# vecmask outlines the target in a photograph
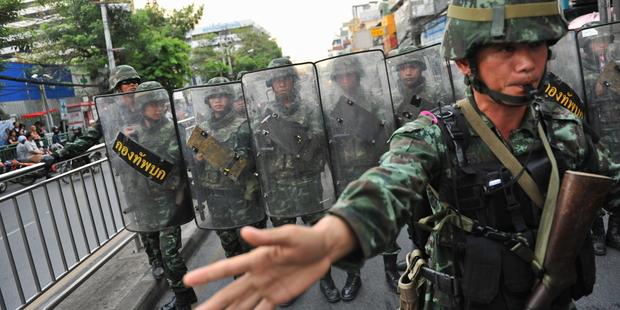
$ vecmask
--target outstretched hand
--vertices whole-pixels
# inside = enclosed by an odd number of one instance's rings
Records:
[[[327,216],[313,227],[287,225],[277,228],[261,230],[250,227],[246,227],[241,230],[242,237],[257,248],[249,253],[226,259],[188,273],[184,278],[184,283],[188,286],[202,285],[215,280],[240,274],[244,275],[218,292],[209,300],[195,309],[273,309],[278,305],[299,295],[325,274],[333,262],[348,253],[356,246],[352,231],[344,221],[334,216]]]

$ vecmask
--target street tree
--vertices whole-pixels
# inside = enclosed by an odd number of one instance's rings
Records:
[[[238,41],[222,44],[205,44],[193,50],[191,59],[193,71],[195,75],[200,76],[202,80],[207,80],[213,77],[220,76],[227,76],[232,70],[233,74],[229,78],[234,78],[239,71],[251,71],[261,69],[266,67],[271,59],[283,56],[281,49],[273,39],[269,37],[266,33],[252,30],[253,29],[245,28],[231,31],[232,37],[238,38]],[[217,39],[217,35],[210,35],[203,38],[205,42],[213,42]]]
[[[196,25],[202,15],[203,8],[191,5],[179,10],[167,11],[156,5],[150,5],[132,13],[124,5],[108,5],[108,20],[117,64],[130,64],[138,70],[145,80],[157,80],[169,88],[182,87],[189,74],[189,46],[183,41],[184,35]],[[31,62],[38,62],[82,66],[88,71],[93,79],[108,73],[106,47],[100,9],[96,2],[89,0],[38,0],[54,7],[61,18],[58,22],[42,25],[37,35],[40,43],[34,54],[28,57]],[[103,83],[107,79],[100,79]]]
[[[9,24],[18,20],[18,12],[22,6],[22,0],[0,0],[0,48],[11,46],[16,46],[19,48],[25,48],[27,45],[27,41],[12,29],[6,26]],[[0,57],[0,72],[4,70],[2,64],[4,60]]]

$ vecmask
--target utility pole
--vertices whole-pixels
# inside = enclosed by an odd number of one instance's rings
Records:
[[[608,21],[608,11],[607,0],[598,0],[598,6],[600,22],[603,23],[607,23]]]
[[[41,98],[43,102],[46,113],[46,124],[47,128],[51,130],[51,129],[54,125],[53,119],[51,115],[49,103],[48,103],[44,84],[39,84],[39,89]]]
[[[105,1],[100,1],[100,5],[103,25],[104,30],[104,34],[106,46],[106,50],[108,59],[109,71],[113,70],[115,67],[115,62],[113,52],[113,47],[110,34],[109,29],[107,14],[107,9]]]
[[[620,21],[620,0],[613,0],[612,3],[613,3],[614,13],[613,20],[616,21]]]

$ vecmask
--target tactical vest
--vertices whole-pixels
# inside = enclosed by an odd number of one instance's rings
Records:
[[[525,301],[536,279],[530,263],[510,251],[511,241],[505,236],[518,234],[526,238],[529,248],[533,251],[542,210],[537,208],[518,183],[515,177],[494,157],[490,160],[479,162],[472,161],[468,153],[468,148],[473,142],[466,120],[459,110],[452,107],[444,107],[441,115],[435,111],[449,152],[454,158],[446,162],[457,163],[451,169],[450,177],[446,180],[431,180],[432,183],[438,184],[437,191],[440,200],[453,206],[457,212],[478,222],[480,226],[499,233],[482,236],[465,232],[457,228],[450,230],[451,236],[447,238],[442,234],[437,241],[439,247],[445,247],[453,254],[456,261],[454,271],[462,296],[453,296],[461,301],[455,304],[482,304],[484,309],[502,307],[506,306],[510,309],[522,309]],[[551,169],[551,164],[541,144],[532,148],[530,152],[517,158],[534,180],[541,192],[546,192]],[[564,298],[577,298],[588,294],[592,289],[594,281],[594,264],[590,241],[586,240],[578,263],[579,281]],[[560,176],[567,169],[560,165]],[[549,134],[549,142],[553,145],[553,135]],[[542,117],[543,127],[550,127]],[[430,210],[420,212],[428,214]],[[504,299],[497,305],[498,299]]]

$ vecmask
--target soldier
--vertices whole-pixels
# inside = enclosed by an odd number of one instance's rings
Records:
[[[396,69],[398,73],[398,78],[397,85],[398,93],[394,96],[395,112],[398,127],[402,127],[406,123],[417,118],[417,115],[422,111],[430,111],[437,107],[438,102],[446,99],[448,97],[441,94],[442,91],[439,85],[432,85],[423,74],[427,70],[427,66],[423,59],[416,53],[409,53],[416,49],[412,46],[399,48],[398,52],[400,56],[396,62]]]
[[[234,227],[230,229],[216,230],[227,258],[251,251],[251,246],[240,238],[239,231],[242,226],[249,225],[259,228],[264,228],[266,223],[264,211],[259,201],[259,189],[258,180],[254,174],[255,166],[251,153],[251,138],[248,123],[246,117],[238,117],[232,107],[232,100],[235,96],[235,92],[231,85],[222,85],[210,88],[204,102],[210,110],[210,116],[198,126],[217,140],[223,146],[233,151],[238,160],[246,160],[245,168],[239,175],[232,178],[219,167],[209,163],[205,156],[210,156],[198,152],[195,157],[197,162],[196,169],[201,171],[196,175],[196,181],[200,195],[207,198],[203,201],[198,201],[201,205],[205,204],[209,211],[214,227]],[[206,85],[214,85],[231,82],[226,78],[217,77],[209,80]]]
[[[147,237],[142,241],[149,246],[158,258],[162,260],[168,284],[175,296],[163,306],[161,310],[176,309],[191,309],[191,304],[197,301],[194,289],[184,287],[182,280],[183,275],[188,271],[183,259],[179,252],[181,245],[181,229],[179,225],[170,224],[170,207],[176,205],[175,199],[179,196],[171,193],[177,192],[185,186],[183,179],[178,173],[171,173],[168,180],[164,182],[161,188],[153,188],[152,181],[145,177],[135,177],[123,184],[136,196],[140,198],[140,205],[150,206],[146,208],[136,208],[135,215],[138,219],[144,217],[148,223],[161,223],[148,230],[155,230],[159,227],[168,227],[161,230],[143,234]],[[140,92],[135,94],[135,105],[142,118],[137,127],[126,133],[138,144],[166,160],[171,160],[178,170],[180,165],[178,156],[179,152],[178,143],[169,143],[176,140],[175,124],[165,116],[166,110],[169,99],[167,92],[162,90],[157,92]],[[137,91],[162,88],[161,83],[150,81],[138,85]]]
[[[325,141],[323,126],[320,122],[319,107],[318,103],[308,102],[300,93],[299,76],[295,67],[276,68],[293,64],[286,58],[278,58],[271,60],[267,68],[274,68],[268,74],[266,85],[273,92],[275,99],[259,107],[259,116],[253,127],[255,129],[259,168],[259,173],[271,180],[262,187],[271,222],[276,227],[296,223],[298,213],[305,225],[312,225],[322,217],[325,206],[322,201],[324,195],[321,180],[321,173],[325,170],[326,160],[325,150],[321,148],[321,143]],[[339,292],[335,287],[329,271],[327,271],[321,290],[329,302],[335,302],[340,299]],[[291,131],[299,130],[298,138],[303,144],[299,150],[293,150],[297,146],[277,139],[277,135],[292,135]],[[288,127],[268,128],[269,121],[280,121]],[[292,304],[293,300],[283,306]]]
[[[245,100],[242,93],[240,93],[234,100],[233,107],[236,113],[241,117],[246,117],[245,104]],[[237,73],[236,80],[240,82],[242,77],[245,73],[249,72],[247,71],[243,70]]]
[[[372,53],[362,53],[329,59],[327,67],[331,84],[321,83],[322,91],[332,91],[333,95],[322,101],[329,117],[328,126],[331,148],[331,156],[336,185],[336,194],[339,195],[350,182],[356,179],[368,169],[377,165],[380,157],[387,149],[387,138],[393,127],[392,120],[385,122],[386,106],[384,102],[363,88],[362,79],[367,76],[361,63],[360,58],[372,59]],[[347,270],[347,278],[341,294],[343,300],[350,301],[355,298],[362,284],[360,274],[360,269]],[[395,252],[385,253],[384,258],[386,279],[391,289],[396,292],[399,275],[396,269],[396,258],[398,251],[398,245],[394,244]],[[325,278],[320,281],[323,287]],[[335,85],[331,89],[328,85]]]
[[[428,185],[432,186],[429,197],[432,208],[431,236],[423,248],[426,253],[411,253],[409,262],[424,266],[415,277],[423,276],[407,297],[413,297],[406,306],[433,309],[569,309],[572,299],[578,299],[593,289],[594,261],[587,241],[581,249],[570,240],[586,238],[590,223],[572,226],[560,235],[551,234],[549,212],[543,215],[545,221],[538,227],[539,208],[554,210],[560,176],[571,175],[566,169],[594,172],[611,176],[614,182],[620,181],[620,171],[603,146],[593,144],[591,138],[583,129],[581,120],[562,107],[534,91],[542,79],[548,56],[548,48],[566,33],[566,26],[556,2],[524,1],[497,2],[456,0],[448,7],[448,19],[443,45],[445,58],[454,60],[468,80],[467,98],[441,114],[424,114],[397,130],[391,137],[390,151],[383,156],[380,164],[349,185],[330,212],[309,230],[291,226],[264,231],[247,228],[241,235],[258,248],[250,253],[225,262],[219,262],[189,274],[184,280],[187,285],[197,285],[234,273],[248,272],[243,278],[222,290],[208,301],[205,308],[254,307],[268,309],[303,292],[333,263],[359,263],[383,251],[419,206]],[[550,278],[546,243],[550,236],[572,245],[555,253],[566,258],[560,279]],[[536,280],[554,288],[554,294],[546,297],[553,303],[540,308],[530,294]],[[502,163],[507,155],[529,169],[514,167],[508,172]],[[615,183],[607,207],[618,208],[618,187]],[[607,194],[605,189],[594,189],[576,196]],[[534,273],[533,267],[544,262],[544,269]],[[563,222],[571,217],[556,213]],[[497,146],[491,149],[486,141]]]
[[[617,63],[618,59],[614,57],[611,43],[615,40],[611,28],[604,26],[599,22],[593,22],[584,25],[584,30],[580,31],[580,44],[583,48],[582,61],[582,67],[586,90],[586,94],[591,112],[596,117],[592,117],[593,125],[597,130],[602,142],[608,147],[615,161],[620,160],[620,128],[618,124],[619,110],[617,106],[620,99],[620,89],[618,85],[620,78],[609,78],[607,73],[618,75],[620,68]],[[600,255],[606,255],[606,244],[613,248],[620,250],[620,214],[609,214],[608,229],[605,235],[604,215],[602,211],[595,221],[592,229],[594,253]],[[600,25],[603,27],[595,27]]]

